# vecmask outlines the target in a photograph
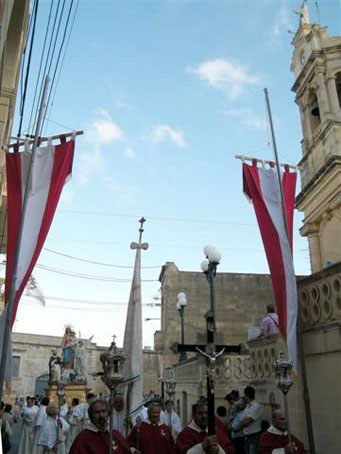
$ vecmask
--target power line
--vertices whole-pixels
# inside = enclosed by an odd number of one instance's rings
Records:
[[[75,304],[94,305],[98,306],[97,307],[101,305],[108,306],[112,305],[112,306],[116,305],[127,306],[128,302],[103,301],[97,300],[93,300],[79,299],[70,297],[66,297],[46,296],[44,294],[44,299],[48,301],[49,300],[61,302],[65,302]],[[151,307],[160,307],[161,305],[162,304],[148,303],[143,303],[142,306]],[[26,298],[30,298],[34,299],[34,296],[32,296],[24,294],[25,299]],[[47,306],[50,307],[50,305]]]
[[[165,217],[153,216],[144,215],[148,219],[162,221],[183,222],[194,223],[215,224],[219,224],[234,227],[236,226],[239,227],[243,226],[248,227],[256,227],[256,223],[245,223],[231,222],[216,220],[190,219],[192,218]],[[81,210],[70,210],[60,209],[59,212],[74,214],[90,215],[99,216],[109,216],[129,218],[137,218],[141,217],[140,215],[128,214],[124,214],[109,212],[79,211]]]
[[[133,269],[134,267],[135,266],[121,265],[111,264],[107,263],[94,261],[82,258],[77,257],[63,253],[52,250],[48,248],[44,248],[44,250],[54,254],[68,258],[75,260],[92,264],[104,266],[109,267],[120,268],[129,269]],[[154,268],[160,269],[162,265],[157,265],[159,266],[144,266],[141,268],[146,269],[144,268],[151,269],[156,269]]]
[[[74,272],[67,270],[54,268],[52,267],[46,266],[42,264],[37,264],[36,267],[43,270],[65,275],[71,277],[75,277],[90,280],[94,280],[107,282],[124,283],[131,283],[131,279],[123,278],[111,278],[111,277],[91,275],[87,274]],[[159,282],[155,279],[151,279],[147,280],[142,278],[141,282]]]

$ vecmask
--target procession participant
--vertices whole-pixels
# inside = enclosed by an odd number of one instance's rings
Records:
[[[86,402],[81,404],[80,405],[81,410],[82,414],[82,429],[83,429],[88,425],[90,424],[90,419],[88,413],[88,409],[90,404],[95,398],[95,394],[90,392],[90,393],[87,394],[86,398]]]
[[[34,398],[27,396],[26,401],[26,406],[23,407],[22,412],[23,428],[19,448],[18,454],[32,454],[33,449],[34,433],[34,425],[35,421],[38,411],[38,407],[34,405]]]
[[[131,421],[129,416],[127,419],[126,413],[124,409],[124,404],[123,395],[117,394],[114,398],[113,402],[112,421],[112,428],[118,431],[125,437],[127,433],[127,429],[131,427]]]
[[[65,434],[68,430],[69,426],[64,419],[60,418],[57,421],[58,413],[58,407],[52,405],[48,405],[46,409],[46,418],[41,428],[37,444],[42,450],[42,454],[48,454],[52,453],[61,454],[66,454],[65,441]]]
[[[90,420],[90,424],[78,434],[70,449],[69,454],[99,454],[109,452],[109,447],[110,437],[108,425],[109,411],[109,405],[107,401],[103,399],[96,399],[91,402],[88,411]],[[129,446],[127,442],[121,434],[117,430],[113,429],[112,431],[113,449],[116,454],[130,454]]]
[[[266,307],[267,312],[266,316],[262,319],[260,327],[260,333],[257,337],[265,337],[274,335],[279,333],[279,322],[278,315],[275,311],[274,306],[273,304],[268,304]]]
[[[33,450],[33,454],[41,454],[43,451],[41,447],[38,447],[37,443],[39,438],[41,428],[43,425],[47,417],[46,410],[46,409],[49,404],[49,398],[45,396],[42,400],[38,410],[37,416],[34,425],[34,433]]]
[[[5,454],[9,452],[11,448],[11,444],[10,439],[11,441],[12,431],[11,426],[9,422],[5,417],[5,406],[4,402],[1,402],[0,407],[0,435],[1,433],[0,440],[0,447],[2,447],[2,449],[1,453]]]
[[[12,427],[14,422],[14,418],[12,412],[12,405],[7,403],[4,408],[3,418],[8,422],[11,427]]]
[[[164,421],[165,423],[169,428],[174,438],[175,440],[181,431],[182,430],[182,426],[180,418],[174,409],[174,405],[173,401],[169,399],[165,402]]]
[[[234,452],[232,444],[227,434],[221,421],[216,417],[216,435],[208,435],[208,408],[205,401],[200,401],[192,406],[192,413],[193,419],[179,434],[176,441],[176,450],[177,454],[199,454],[203,453],[214,454],[233,454]]]
[[[287,421],[285,413],[281,410],[276,410],[273,414],[272,424],[267,431],[262,434],[259,441],[258,452],[260,454],[305,454],[304,446],[302,442],[292,435],[291,436],[291,442],[290,444],[287,429]]]
[[[61,399],[61,403],[59,411],[59,416],[65,420],[69,412],[69,408],[66,402],[66,400],[67,399],[63,398]]]
[[[242,418],[240,422],[240,426],[243,430],[245,438],[245,449],[247,454],[257,454],[257,449],[258,443],[262,428],[261,424],[262,420],[262,407],[255,399],[255,388],[251,386],[247,386],[244,390],[244,398],[247,405],[243,412]]]
[[[74,440],[78,434],[82,429],[82,422],[84,414],[83,410],[78,398],[72,398],[71,408],[69,412],[68,422],[70,426],[70,428],[67,434],[66,441],[66,449],[69,450]]]
[[[148,407],[148,419],[135,426],[128,437],[128,442],[131,448],[131,453],[150,454],[175,454],[175,444],[170,430],[167,425],[160,420],[161,410],[161,405],[156,402],[152,402]]]
[[[234,446],[235,450],[235,454],[245,454],[244,434],[243,430],[240,426],[240,422],[243,417],[243,412],[245,408],[246,404],[243,398],[236,402],[235,403],[235,415],[233,421],[232,419],[232,424],[231,428],[232,428],[231,436]]]

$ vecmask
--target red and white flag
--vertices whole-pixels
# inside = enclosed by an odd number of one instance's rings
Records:
[[[270,271],[277,310],[279,318],[279,325],[280,331],[287,343],[289,358],[293,363],[296,371],[297,357],[297,290],[292,251],[293,243],[293,217],[297,174],[289,171],[288,166],[281,175],[281,179],[283,190],[288,228],[287,234],[283,213],[279,183],[276,170],[273,168],[257,167],[256,160],[252,166],[243,163],[243,178],[244,192],[251,200],[255,210]]]
[[[50,140],[47,146],[37,148],[32,168],[27,206],[23,227],[17,272],[16,291],[11,319],[13,325],[21,295],[23,291],[41,252],[54,216],[62,190],[67,178],[71,175],[74,152],[75,141],[71,140],[54,146]],[[33,151],[27,147],[24,152],[6,153],[7,190],[8,194],[8,229],[5,298],[6,304],[9,297],[13,273],[14,260],[18,243],[18,237],[25,190],[28,179],[29,165]]]

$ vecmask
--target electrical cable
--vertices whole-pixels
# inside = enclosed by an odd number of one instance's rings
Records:
[[[45,51],[50,24],[51,17],[52,15],[53,5],[53,1],[51,1],[50,9],[48,19],[43,46],[39,67],[37,82],[35,88],[34,94],[29,121],[27,129],[28,134],[29,133],[31,125],[32,118],[35,106],[36,101],[36,97],[38,89],[41,73],[45,52]],[[39,104],[39,100],[38,98],[37,105],[37,109]]]
[[[77,257],[63,253],[52,250],[48,248],[44,248],[44,250],[57,255],[75,260],[92,264],[104,266],[117,268],[132,269],[134,268],[134,266],[122,265],[118,265],[100,262],[90,260]],[[160,269],[161,265],[159,266],[144,266],[141,268],[146,269],[156,269],[154,268]]]
[[[35,36],[37,17],[38,12],[39,0],[35,0],[34,6],[33,17],[33,25],[31,39],[29,52],[27,65],[26,70],[26,74],[24,84],[24,88],[20,112],[20,118],[17,136],[20,137],[21,135],[21,131],[23,122],[26,100],[27,90],[30,71],[31,60],[32,56],[33,46]]]
[[[73,7],[74,0],[71,0],[69,10],[66,21],[64,31],[61,42],[53,74],[52,80],[50,84],[50,87],[46,105],[46,112],[49,106],[52,93],[59,63],[65,41],[66,36],[69,22],[71,16],[71,12]],[[44,123],[45,119],[43,119],[42,126],[42,131],[44,127]]]
[[[45,64],[43,72],[43,76],[46,75],[47,71],[48,64],[50,56],[52,43],[55,32],[56,23],[57,23],[58,14],[60,6],[60,1],[62,0],[58,0],[58,4],[57,5],[51,34],[50,39],[48,50],[45,62]],[[31,134],[33,135],[34,129],[34,127],[37,121],[39,108],[38,109],[38,105],[35,113],[34,120],[32,126]],[[39,95],[38,100],[40,100],[42,95],[43,87],[43,83],[41,83]],[[56,2],[52,2],[53,5]],[[53,59],[53,54],[52,57]]]
[[[55,267],[51,267],[41,264],[37,264],[36,267],[43,270],[65,275],[71,277],[83,278],[84,279],[102,281],[106,282],[125,283],[131,283],[131,279],[121,278],[111,278],[111,277],[91,275],[87,274],[74,272],[68,270],[53,268]],[[158,280],[154,279],[142,279],[141,282],[158,282]]]
[[[75,8],[69,34],[68,37],[64,50],[63,58],[62,59],[56,82],[52,99],[49,110],[49,113],[45,115],[44,119],[46,122],[50,122],[55,123],[60,126],[64,128],[71,130],[69,131],[74,131],[74,130],[51,120],[50,119],[51,112],[53,107],[56,94],[59,83],[60,78],[64,64],[70,40],[73,30],[80,2],[80,0],[78,0],[77,4]],[[46,123],[45,128],[47,128],[47,124]]]

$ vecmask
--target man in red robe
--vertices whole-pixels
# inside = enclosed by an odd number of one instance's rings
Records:
[[[136,425],[128,436],[128,442],[132,453],[139,454],[175,454],[175,446],[172,434],[168,426],[160,421],[161,407],[159,403],[153,402],[148,406],[148,419]]]
[[[291,434],[291,443],[289,443],[287,428],[287,422],[285,413],[281,410],[276,410],[273,414],[273,419],[272,424],[266,432],[262,434],[259,441],[258,450],[258,454],[306,454],[303,443]]]
[[[212,454],[233,454],[234,452],[233,446],[221,421],[216,419],[216,435],[209,436],[207,431],[208,421],[208,408],[206,402],[199,402],[193,405],[192,412],[193,418],[189,425],[183,429],[178,436],[176,442],[176,454],[199,454],[203,453]]]
[[[71,446],[69,454],[105,454],[109,452],[110,435],[108,427],[109,410],[109,406],[107,401],[103,399],[96,399],[90,403],[88,410],[89,417],[91,422],[87,427],[78,434]],[[128,443],[124,438],[117,430],[113,430],[112,433],[113,453],[118,454],[130,454],[130,449]]]

